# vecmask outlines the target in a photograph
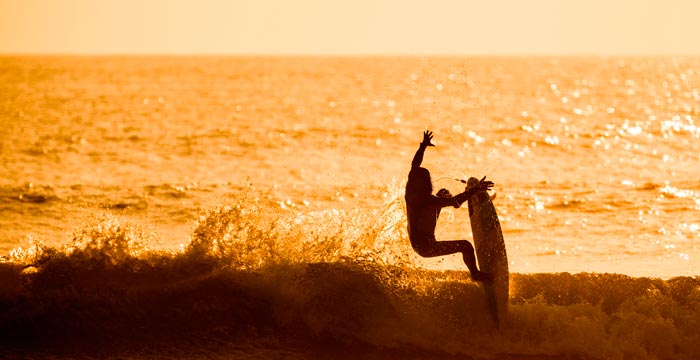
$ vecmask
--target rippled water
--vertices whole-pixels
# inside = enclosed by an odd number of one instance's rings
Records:
[[[436,186],[459,192],[461,184],[444,178],[488,177],[496,183],[498,208],[513,272],[606,272],[665,277],[700,274],[700,58],[647,57],[643,58],[564,57],[374,58],[102,57],[2,57],[0,67],[0,254],[26,242],[27,235],[53,245],[67,242],[74,228],[105,212],[154,229],[161,247],[174,248],[187,243],[200,212],[245,196],[261,205],[270,217],[300,217],[317,211],[352,210],[367,214],[382,208],[386,194],[400,191],[424,128],[434,130],[437,146],[428,150],[423,164],[431,170]],[[445,210],[438,231],[439,239],[471,238],[466,210]],[[429,268],[464,269],[456,258],[423,260]]]

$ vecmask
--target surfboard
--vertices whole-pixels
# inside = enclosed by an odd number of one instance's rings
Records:
[[[505,244],[499,220],[491,198],[486,191],[480,191],[471,196],[468,201],[469,214],[475,250],[480,270],[494,275],[494,279],[483,283],[487,298],[490,313],[499,328],[504,324],[507,318],[509,295],[509,276],[508,263]],[[471,177],[468,181],[469,187],[478,184],[479,180]]]

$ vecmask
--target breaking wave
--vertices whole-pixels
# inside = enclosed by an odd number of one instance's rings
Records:
[[[157,235],[139,226],[123,222],[118,217],[104,217],[73,231],[71,243],[60,247],[47,246],[38,241],[14,250],[0,265],[0,347],[5,355],[21,357],[49,355],[53,357],[206,358],[266,357],[279,358],[454,358],[700,359],[700,278],[680,277],[667,280],[591,273],[512,274],[510,317],[507,326],[498,330],[489,317],[483,290],[463,272],[428,270],[415,265],[407,242],[402,205],[395,193],[382,209],[373,212],[331,210],[277,218],[264,217],[257,205],[244,199],[235,204],[212,209],[199,218],[188,244],[178,252],[159,249]]]

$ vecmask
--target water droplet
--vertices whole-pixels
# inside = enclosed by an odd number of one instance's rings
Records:
[[[548,136],[545,138],[545,142],[548,144],[553,145],[557,145],[559,144],[559,140],[557,136]]]

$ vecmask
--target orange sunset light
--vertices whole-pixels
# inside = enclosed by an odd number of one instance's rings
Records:
[[[0,0],[0,359],[409,359],[581,359],[700,360],[700,0],[691,0]]]
[[[598,0],[579,2],[544,0],[459,1],[455,0],[417,1],[346,1],[302,0],[298,1],[184,0],[122,1],[58,0],[0,0],[0,53],[157,54],[627,54],[700,54],[699,30],[695,19],[700,10],[700,3],[689,0],[643,0],[634,2]]]

